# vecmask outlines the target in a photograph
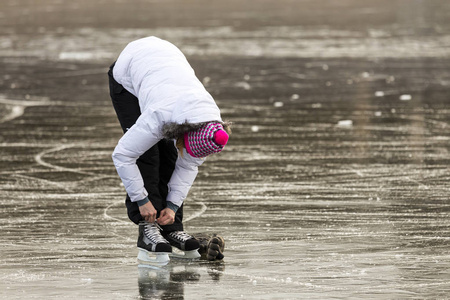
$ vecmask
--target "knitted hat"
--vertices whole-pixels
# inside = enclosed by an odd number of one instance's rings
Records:
[[[229,139],[229,135],[224,131],[222,124],[215,122],[211,122],[194,131],[185,132],[184,137],[185,147],[187,151],[191,156],[196,157],[205,157],[213,153],[217,153],[221,151],[224,147]]]

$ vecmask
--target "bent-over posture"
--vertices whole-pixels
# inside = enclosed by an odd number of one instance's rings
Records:
[[[222,151],[229,138],[229,126],[221,120],[220,111],[212,97],[198,79],[182,52],[175,46],[167,41],[154,37],[147,37],[129,43],[109,70],[110,93],[115,110],[124,134],[118,143],[112,155],[114,164],[127,192],[126,205],[129,219],[139,226],[138,247],[148,252],[159,253],[171,253],[173,246],[185,251],[199,250],[199,242],[183,230],[183,203],[196,177],[198,169],[208,155]]]

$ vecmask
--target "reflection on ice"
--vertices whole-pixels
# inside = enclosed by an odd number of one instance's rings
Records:
[[[371,35],[367,36],[365,32],[354,30],[335,30],[327,28],[319,29],[294,26],[286,27],[264,27],[250,31],[236,30],[231,27],[216,27],[208,29],[200,28],[180,28],[126,29],[102,30],[95,28],[87,28],[67,30],[62,35],[47,31],[41,35],[16,37],[14,43],[6,38],[3,43],[6,47],[0,48],[0,57],[17,56],[30,56],[52,60],[73,61],[114,61],[121,46],[133,40],[144,36],[153,35],[172,41],[182,49],[188,56],[232,56],[236,55],[254,57],[296,57],[300,58],[309,57],[399,58],[430,57],[448,57],[450,53],[448,45],[450,40],[450,34],[441,34],[439,38],[433,38],[426,36],[417,36],[401,31],[397,32],[392,28],[384,30],[384,35]],[[324,71],[328,70],[329,65],[322,65]]]
[[[222,262],[200,264],[198,263],[173,264],[163,267],[155,267],[144,265],[138,265],[138,276],[139,296],[144,299],[181,299],[185,297],[185,284],[194,284],[201,280],[205,282],[210,282],[211,287],[207,288],[202,291],[198,291],[197,296],[200,298],[206,298],[209,296],[219,297],[219,293],[214,294],[214,287],[213,282],[218,282],[223,274],[226,265]]]

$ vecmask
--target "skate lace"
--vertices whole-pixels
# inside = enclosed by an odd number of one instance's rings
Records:
[[[167,243],[167,240],[164,239],[160,233],[159,229],[154,225],[156,224],[146,224],[144,228],[144,233],[150,240],[156,244],[161,243]]]
[[[173,238],[178,240],[182,242],[186,242],[185,241],[192,238],[193,237],[182,231],[175,231],[168,234]]]

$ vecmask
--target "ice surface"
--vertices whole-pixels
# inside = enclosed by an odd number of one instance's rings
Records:
[[[6,1],[0,14],[0,229],[0,299],[213,299],[220,295],[220,299],[447,299],[450,292],[450,243],[448,199],[449,85],[442,84],[449,81],[449,4],[437,1],[389,1],[368,3],[364,1],[328,1],[326,10],[323,1],[249,1],[184,2],[131,0],[113,1],[107,5],[94,1],[73,2],[43,0],[23,2]],[[154,34],[177,43],[220,106],[223,118],[234,122],[232,136],[225,150],[204,162],[186,203],[185,225],[188,232],[220,233],[226,239],[225,260],[218,263],[198,262],[186,263],[174,262],[163,268],[137,268],[137,228],[127,220],[123,202],[124,192],[111,161],[111,152],[122,134],[109,99],[106,71],[121,49],[132,39]],[[398,101],[401,95],[414,95],[414,101]],[[342,123],[352,130],[335,126]]]

